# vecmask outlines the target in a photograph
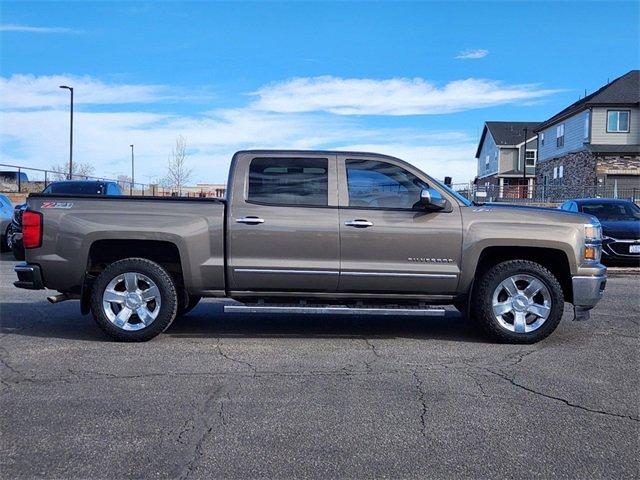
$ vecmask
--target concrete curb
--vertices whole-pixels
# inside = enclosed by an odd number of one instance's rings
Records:
[[[612,276],[623,276],[625,275],[640,276],[640,267],[607,267],[607,275]]]

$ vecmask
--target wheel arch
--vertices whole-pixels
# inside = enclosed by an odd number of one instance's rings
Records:
[[[499,263],[510,260],[527,260],[536,262],[543,266],[553,273],[558,280],[562,288],[565,301],[569,302],[573,302],[573,292],[571,271],[569,259],[566,253],[560,249],[541,247],[519,246],[491,246],[483,249],[480,254],[474,273],[473,278],[478,278],[491,267]],[[468,289],[469,296],[471,296],[473,285],[476,282],[471,282]]]
[[[86,269],[81,288],[81,314],[88,314],[90,310],[90,296],[93,283],[99,274],[111,263],[128,258],[144,258],[160,264],[173,278],[177,287],[184,287],[185,274],[179,248],[176,243],[165,240],[133,239],[101,239],[93,241],[89,246]]]

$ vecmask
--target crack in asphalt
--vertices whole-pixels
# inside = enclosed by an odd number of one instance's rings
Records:
[[[246,366],[250,368],[255,376],[257,371],[256,367],[250,363],[243,360],[240,360],[230,356],[223,352],[221,344],[221,340],[219,337],[215,346],[220,356],[232,362]]]
[[[422,436],[426,438],[426,419],[427,407],[425,397],[426,394],[424,390],[422,381],[419,376],[418,376],[417,369],[413,371],[413,376],[415,380],[415,387],[418,394],[418,399],[421,405],[420,421],[421,427],[420,431]]]
[[[378,358],[382,358],[382,355],[379,354],[376,347],[371,340],[365,337],[363,337],[363,339],[367,345],[374,355],[374,356]]]
[[[588,412],[608,416],[625,419],[637,422],[640,422],[640,418],[629,415],[627,415],[610,412],[603,410],[593,409],[570,401],[564,398],[544,393],[516,382],[516,381],[505,373],[492,370],[486,367],[480,367],[480,368],[507,381],[512,385],[525,391],[545,398],[560,402],[567,406]]]
[[[219,386],[206,397],[199,411],[198,418],[191,420],[192,427],[179,432],[177,442],[193,447],[189,459],[177,468],[174,477],[184,480],[190,476],[194,469],[197,462],[204,454],[203,445],[215,427],[215,424],[210,423],[212,419],[218,419],[222,425],[226,425],[224,418],[223,402],[220,397],[223,387]],[[194,442],[183,442],[182,439],[187,433],[193,431],[199,431],[198,435]],[[221,405],[217,408],[214,407],[219,403]]]
[[[362,337],[362,339],[365,343],[370,351],[374,354],[374,359],[370,361],[366,361],[364,362],[365,368],[367,373],[371,373],[373,369],[372,370],[372,365],[377,359],[383,357],[378,352],[375,345],[373,344],[371,340],[365,337]]]

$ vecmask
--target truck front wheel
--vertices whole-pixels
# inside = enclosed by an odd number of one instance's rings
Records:
[[[107,266],[94,282],[91,297],[91,308],[94,319],[100,328],[113,338],[120,341],[147,341],[167,329],[176,316],[178,305],[176,287],[170,275],[159,264],[143,258],[128,258],[113,263]]]
[[[473,310],[476,318],[483,330],[490,336],[499,341],[511,343],[534,343],[543,339],[554,331],[562,318],[564,306],[564,298],[561,286],[555,276],[547,269],[536,262],[524,260],[509,260],[493,266],[483,274],[476,285],[473,296]]]

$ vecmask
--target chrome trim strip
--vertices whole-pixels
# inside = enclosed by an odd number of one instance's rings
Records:
[[[330,275],[337,275],[340,273],[338,271],[318,270],[304,270],[282,269],[264,269],[242,268],[234,268],[234,272],[243,273],[254,273],[277,274],[281,273],[290,274],[307,274]]]
[[[457,278],[458,274],[413,273],[387,272],[363,272],[357,271],[347,272],[343,272],[323,270],[305,270],[283,269],[265,269],[243,268],[234,268],[234,272],[243,273],[280,274],[278,273],[291,274],[304,274],[331,275],[360,276],[391,277],[404,277],[427,278]]]
[[[408,315],[431,316],[444,316],[446,311],[441,308],[418,308],[414,309],[404,308],[354,308],[343,306],[324,306],[310,307],[288,306],[262,306],[240,305],[225,305],[223,308],[225,313],[286,313],[309,314],[372,314],[406,316]]]
[[[406,277],[429,278],[457,278],[457,274],[446,274],[424,273],[416,273],[382,272],[365,272],[353,271],[351,272],[341,272],[341,275],[350,276],[358,276],[393,277]]]
[[[604,242],[607,243],[627,243],[631,244],[640,243],[640,239],[619,239],[612,237],[605,237],[604,240],[613,240],[613,242]]]

